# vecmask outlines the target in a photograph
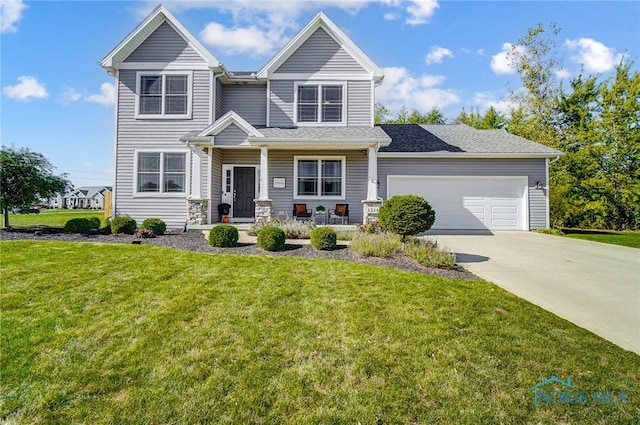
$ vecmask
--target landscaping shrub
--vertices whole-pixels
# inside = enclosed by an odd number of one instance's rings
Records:
[[[550,228],[546,229],[537,229],[537,233],[548,234],[552,235],[561,236],[565,235],[565,234],[561,229],[555,228]]]
[[[111,223],[111,229],[113,234],[123,233],[128,234],[134,234],[137,227],[136,221],[130,216],[125,215],[123,216],[119,216],[113,219]]]
[[[425,266],[429,267],[451,269],[455,267],[455,254],[438,248],[435,243],[428,240],[415,238],[410,238],[404,245],[403,249],[406,254],[414,259],[419,263]]]
[[[87,218],[75,218],[69,220],[65,223],[64,232],[69,233],[87,233],[90,231],[99,227],[99,222],[97,227],[93,221]]]
[[[214,227],[210,230],[208,240],[209,244],[214,247],[228,247],[235,246],[239,238],[239,234],[237,228],[234,226],[226,224],[222,224]]]
[[[273,226],[268,226],[261,229],[258,234],[257,241],[257,245],[261,248],[268,251],[277,251],[283,248],[285,244],[285,234],[283,230],[277,227]]]
[[[311,233],[315,227],[315,220],[301,221],[293,219],[281,219],[277,217],[269,217],[271,218],[258,219],[251,224],[251,229],[247,231],[247,234],[253,236],[257,235],[262,228],[269,226],[275,226],[280,228],[284,231],[286,239],[306,239],[310,238]]]
[[[101,225],[102,224],[100,219],[98,217],[92,216],[86,218],[93,224],[93,228],[95,229],[99,229]]]
[[[357,227],[359,231],[366,233],[380,233],[383,231],[378,220],[362,224],[357,223]]]
[[[331,250],[335,249],[337,241],[337,235],[335,231],[331,228],[327,227],[319,227],[321,228],[316,228],[311,232],[310,239],[311,245],[315,248],[319,250]]]
[[[358,233],[353,236],[351,243],[351,248],[357,253],[363,256],[388,257],[398,252],[402,249],[402,242],[399,235],[391,233]]]
[[[435,220],[435,212],[424,198],[416,195],[401,195],[399,196],[394,196],[387,200],[380,208],[378,216],[379,223],[384,231],[392,232],[401,236],[404,242],[407,236],[412,236],[430,229]]]
[[[166,230],[166,224],[161,219],[157,218],[146,218],[142,223],[139,230],[148,230],[146,229],[152,230],[155,235],[163,235]]]

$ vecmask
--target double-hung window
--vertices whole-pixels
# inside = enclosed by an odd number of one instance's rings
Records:
[[[191,72],[185,72],[173,71],[170,73],[145,73],[139,72],[137,75],[137,94],[136,117],[141,118],[191,118]]]
[[[346,179],[345,175],[346,169],[346,162],[344,157],[324,157],[320,158],[306,157],[294,157],[295,198],[313,198],[344,199],[345,195]]]
[[[164,193],[186,193],[186,152],[137,152],[137,180],[136,193]]]
[[[323,125],[341,125],[345,123],[345,104],[344,99],[345,85],[332,83],[310,84],[305,84],[296,85],[296,120],[298,124],[309,125],[316,124]]]

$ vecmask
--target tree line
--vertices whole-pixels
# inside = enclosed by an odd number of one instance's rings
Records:
[[[557,227],[587,228],[621,230],[640,230],[640,73],[633,69],[634,62],[623,60],[617,64],[611,77],[604,79],[599,75],[587,75],[583,72],[563,84],[555,78],[562,64],[558,58],[555,40],[560,30],[553,24],[546,27],[540,24],[519,40],[508,55],[511,64],[519,76],[521,87],[507,90],[512,107],[503,115],[491,107],[483,113],[463,111],[452,121],[480,129],[504,129],[511,133],[565,152],[557,161],[551,163],[549,170],[551,223]],[[423,124],[445,124],[446,120],[441,112],[435,108],[424,114],[404,108],[394,117],[383,105],[377,104],[375,110],[376,123]]]

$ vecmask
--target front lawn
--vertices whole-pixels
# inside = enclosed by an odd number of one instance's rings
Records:
[[[562,229],[562,232],[568,237],[598,242],[618,245],[636,248],[640,248],[640,232],[635,231],[626,231],[622,232],[618,231],[589,230],[575,229]]]
[[[479,424],[514,423],[630,423],[640,416],[640,358],[485,281],[460,281],[347,262],[264,256],[211,255],[147,246],[21,241],[1,243],[0,421],[14,423],[238,423],[314,424],[319,423],[371,424],[432,423]],[[576,390],[626,392],[625,404],[563,404],[534,406],[532,387],[552,376],[571,380]]]
[[[9,222],[10,226],[31,226],[35,225],[58,226],[63,226],[69,220],[75,218],[86,218],[94,216],[104,222],[104,211],[100,210],[88,210],[80,209],[76,210],[68,209],[42,209],[39,214],[9,214]]]

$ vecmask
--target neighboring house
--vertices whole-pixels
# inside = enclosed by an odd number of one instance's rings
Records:
[[[55,198],[51,198],[50,205],[53,208],[79,208],[104,209],[105,197],[107,192],[112,192],[112,186],[86,186],[75,189],[65,194],[64,197],[59,195]]]
[[[463,126],[374,125],[374,88],[383,82],[383,72],[352,41],[321,12],[258,72],[230,72],[162,6],[158,6],[143,22],[104,58],[100,65],[117,78],[115,150],[114,215],[130,215],[139,222],[148,217],[160,217],[171,227],[219,222],[218,203],[229,203],[231,222],[246,222],[262,216],[291,215],[294,203],[305,203],[310,210],[319,205],[349,204],[350,223],[374,219],[383,200],[395,194],[412,193],[423,195],[437,209],[435,228],[531,229],[549,227],[548,160],[560,156],[559,152],[501,131],[482,131]]]

